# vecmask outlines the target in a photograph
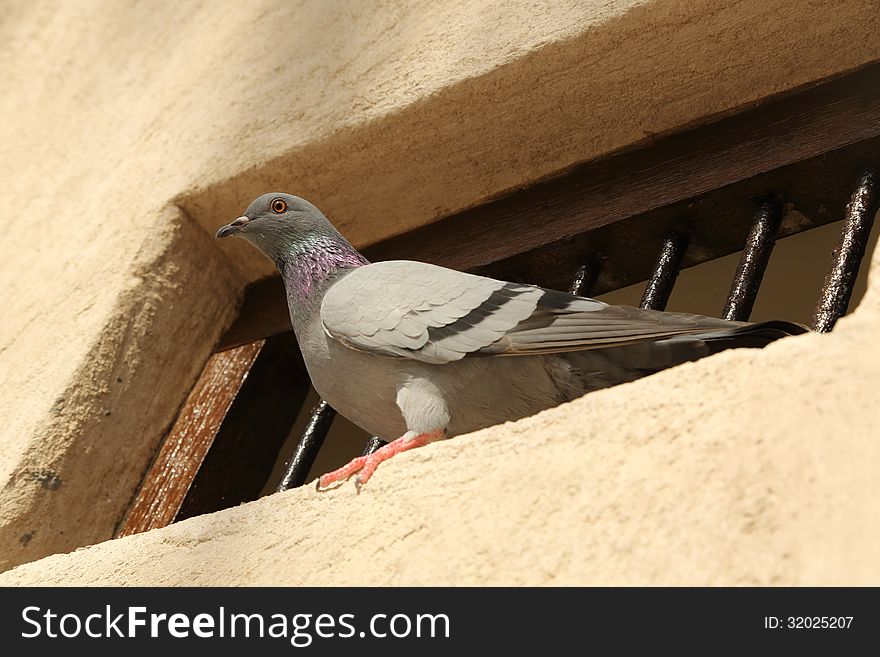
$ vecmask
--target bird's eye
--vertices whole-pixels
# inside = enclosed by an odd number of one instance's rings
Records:
[[[283,214],[287,209],[287,205],[285,201],[281,198],[277,198],[272,201],[271,206],[271,210],[277,214]]]

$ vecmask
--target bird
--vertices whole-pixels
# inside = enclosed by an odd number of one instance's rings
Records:
[[[618,305],[534,285],[497,280],[418,261],[396,260],[369,263],[314,205],[301,197],[274,191],[257,197],[240,217],[216,231],[216,238],[242,237],[275,264],[283,280],[292,325],[311,381],[318,394],[352,423],[388,442],[376,451],[317,478],[318,491],[338,487],[354,476],[357,493],[370,480],[380,463],[398,454],[436,441],[530,415],[603,388],[629,381],[733,347],[761,347],[781,337],[807,332],[806,326],[780,321],[749,324],[684,313],[656,311]]]

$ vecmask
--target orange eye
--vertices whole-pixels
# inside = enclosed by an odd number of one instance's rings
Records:
[[[271,207],[272,211],[278,214],[284,213],[287,209],[287,205],[285,201],[280,198],[275,198],[271,203]]]

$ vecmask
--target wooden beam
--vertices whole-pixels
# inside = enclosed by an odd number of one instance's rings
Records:
[[[272,471],[274,465],[307,396],[310,384],[298,346],[291,332],[268,339],[228,412],[212,446],[195,476],[175,520],[212,512],[258,498]]]
[[[210,448],[230,407],[265,344],[264,339],[235,349],[215,354],[210,358],[196,384],[187,398],[175,423],[161,446],[117,535],[124,536],[168,525],[174,520],[195,476]]]
[[[188,396],[173,426],[161,446],[117,534],[124,536],[167,525],[182,518],[231,506],[256,498],[271,471],[279,450],[305,398],[309,383],[297,347],[291,336],[280,336],[217,353],[210,358],[196,384]]]
[[[546,245],[473,269],[474,273],[507,280],[532,283],[555,289],[566,287],[578,260],[589,254],[600,254],[602,263],[600,273],[593,287],[593,295],[603,294],[647,279],[663,241],[670,232],[681,232],[689,237],[689,246],[682,263],[683,269],[741,250],[749,232],[754,214],[765,200],[772,197],[784,207],[780,238],[843,219],[846,205],[864,167],[880,158],[880,137],[864,140],[810,159],[757,175],[681,202],[661,207],[570,237],[556,240]]]

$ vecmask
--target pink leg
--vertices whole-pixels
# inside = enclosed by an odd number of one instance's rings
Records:
[[[343,467],[321,476],[317,482],[317,491],[323,491],[337,487],[343,483],[355,473],[360,473],[354,482],[359,493],[361,485],[366,484],[380,463],[402,452],[425,445],[444,436],[444,430],[440,429],[412,436],[410,432],[382,447],[372,454],[368,456],[357,457]]]

